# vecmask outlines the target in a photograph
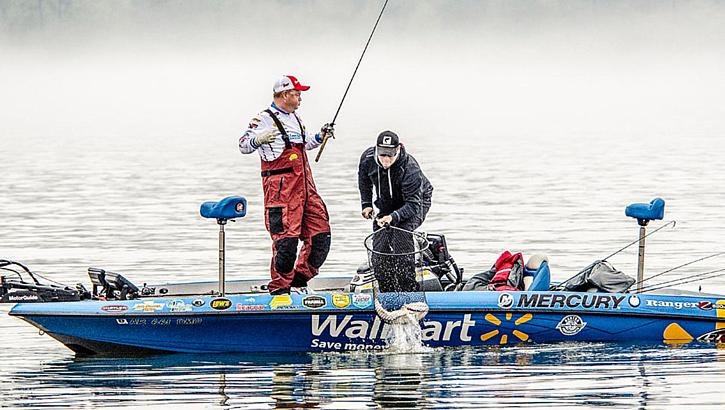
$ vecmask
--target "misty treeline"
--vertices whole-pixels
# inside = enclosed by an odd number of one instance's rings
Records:
[[[220,21],[236,21],[243,24],[259,17],[273,18],[283,13],[294,13],[295,20],[303,23],[316,14],[336,20],[356,18],[363,11],[373,12],[378,9],[383,0],[146,0],[0,0],[0,31],[7,32],[31,31],[61,23],[79,24],[104,22],[110,24],[120,24],[135,20],[173,20],[177,22],[190,22],[211,18]],[[435,19],[458,25],[481,19],[506,17],[513,18],[539,18],[546,19],[561,17],[568,18],[577,15],[621,15],[634,13],[643,14],[666,12],[686,13],[695,10],[704,11],[724,8],[722,0],[602,0],[554,1],[546,0],[391,0],[388,13],[406,19]]]
[[[104,22],[114,24],[137,19],[158,19],[171,18],[187,15],[198,16],[205,13],[222,15],[230,9],[241,8],[237,6],[249,5],[251,2],[219,1],[159,0],[0,0],[0,30],[7,32],[27,32],[59,25]]]

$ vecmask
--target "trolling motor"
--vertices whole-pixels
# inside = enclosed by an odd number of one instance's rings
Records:
[[[247,206],[247,202],[245,198],[240,196],[229,196],[217,202],[203,202],[200,208],[200,213],[202,217],[216,219],[219,226],[219,292],[221,296],[225,296],[225,232],[224,227],[228,221],[233,221],[246,215]]]
[[[30,269],[21,263],[9,260],[0,259],[0,303],[29,303],[52,302],[77,301],[84,299],[90,298],[90,294],[80,283],[74,288],[45,278],[37,273],[32,272]],[[40,278],[53,283],[43,283],[37,278]]]
[[[651,220],[662,220],[664,216],[665,201],[660,198],[656,198],[648,204],[637,203],[627,206],[625,210],[625,215],[629,217],[636,218],[640,227],[639,232],[638,270],[637,281],[637,293],[641,292],[644,279],[644,265],[645,247],[646,227]]]

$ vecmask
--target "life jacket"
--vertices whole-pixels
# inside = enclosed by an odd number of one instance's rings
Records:
[[[506,249],[499,257],[496,261],[493,267],[495,273],[487,287],[489,291],[518,291],[523,290],[523,271],[524,265],[523,256],[521,252],[513,254]]]

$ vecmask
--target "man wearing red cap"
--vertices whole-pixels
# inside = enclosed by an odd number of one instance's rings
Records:
[[[239,140],[239,149],[244,154],[258,152],[261,159],[261,173],[265,206],[265,224],[273,240],[271,268],[270,294],[288,294],[292,288],[306,288],[308,281],[315,276],[327,257],[331,241],[329,217],[325,204],[316,190],[306,151],[317,148],[326,136],[333,136],[333,127],[329,124],[324,125],[320,132],[312,136],[307,135],[302,121],[296,112],[302,100],[301,92],[311,88],[300,83],[296,77],[288,75],[280,78],[273,86],[273,104],[252,119],[246,131]],[[298,257],[297,250],[299,239],[304,243]]]

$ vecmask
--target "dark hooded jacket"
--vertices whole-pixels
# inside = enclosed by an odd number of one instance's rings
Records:
[[[423,221],[425,215],[431,204],[433,187],[422,171],[418,163],[414,157],[406,152],[405,148],[401,145],[399,156],[393,165],[387,170],[382,167],[377,158],[375,147],[371,147],[364,151],[360,159],[358,175],[358,185],[361,197],[361,203],[362,209],[373,206],[373,187],[375,187],[377,198],[374,203],[380,211],[379,217],[387,215],[392,215],[392,225],[399,225],[404,222],[417,222],[419,226]]]

